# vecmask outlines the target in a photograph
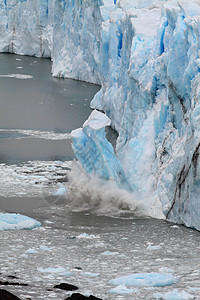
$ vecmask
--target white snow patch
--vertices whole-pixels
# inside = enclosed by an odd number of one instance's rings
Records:
[[[88,126],[95,130],[103,128],[110,125],[111,123],[110,119],[104,114],[96,110],[94,110],[90,115],[88,119],[87,119],[83,125],[83,129],[84,128]]]

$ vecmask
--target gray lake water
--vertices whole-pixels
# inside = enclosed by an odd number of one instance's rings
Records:
[[[77,285],[80,292],[87,295],[92,294],[102,299],[116,300],[165,299],[179,300],[184,299],[200,299],[200,237],[199,232],[161,220],[136,216],[131,212],[122,213],[117,216],[97,214],[90,208],[80,211],[70,206],[65,194],[58,196],[55,192],[62,188],[69,189],[67,176],[74,163],[69,134],[71,130],[81,126],[90,113],[89,103],[93,96],[99,90],[98,86],[70,80],[55,79],[50,76],[51,64],[49,60],[12,55],[0,54],[0,210],[22,213],[33,217],[42,222],[42,227],[36,230],[28,231],[5,231],[0,233],[0,281],[27,283],[30,286],[0,286],[10,291],[23,300],[28,299],[66,299],[70,293],[52,288],[57,284],[65,282]],[[138,286],[127,287],[126,294],[119,294],[125,287],[118,288],[116,295],[111,289],[115,286],[109,285],[109,280],[118,277],[138,273],[150,273],[152,272],[172,274],[177,278],[177,282],[169,286],[157,287]],[[8,275],[14,275],[18,279],[8,279]],[[19,74],[32,76],[28,79],[21,79],[28,77]]]
[[[95,93],[99,90],[99,86],[68,79],[59,79],[51,77],[51,61],[46,59],[6,54],[0,54],[0,162],[13,163],[39,159],[42,160],[68,160],[73,158],[73,153],[71,149],[71,140],[61,140],[44,139],[44,133],[53,133],[57,134],[62,133],[69,133],[74,129],[80,127],[88,117],[91,111],[89,104]],[[31,79],[19,79],[19,75],[30,75]],[[24,130],[29,130],[25,136]],[[37,133],[40,138],[37,138]]]

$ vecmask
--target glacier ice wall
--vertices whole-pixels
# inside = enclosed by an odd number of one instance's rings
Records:
[[[63,0],[46,1],[32,0],[10,1],[0,4],[0,50],[40,56],[51,56],[53,63],[52,71],[54,76],[73,78],[101,84],[101,91],[95,95],[90,107],[104,111],[111,121],[111,125],[119,134],[116,147],[117,158],[132,189],[140,195],[148,204],[149,198],[161,202],[163,211],[167,219],[200,229],[200,207],[199,203],[200,179],[199,165],[200,139],[200,102],[200,53],[199,49],[200,33],[200,8],[199,1],[173,0],[164,1],[148,0],[87,0],[83,1]],[[97,140],[101,139],[101,153],[105,154],[103,146],[107,143],[101,131],[99,139],[94,131],[90,132],[92,147],[86,148],[88,157],[93,157],[94,151],[89,152],[97,146]],[[86,129],[81,130],[81,138],[74,147],[78,156],[83,149],[83,134],[85,139]]]
[[[102,18],[99,7],[103,2],[100,0],[85,0],[87,1],[78,0],[74,1],[64,0],[62,1],[55,1],[54,12],[54,19],[53,58],[53,69],[52,67],[53,76],[60,77],[65,77],[77,79],[100,84],[100,71],[99,67],[100,61],[100,30],[102,22]]]
[[[92,108],[103,110],[112,122],[112,127],[116,129],[119,134],[116,148],[117,156],[134,191],[137,191],[146,202],[153,198],[161,201],[163,212],[168,219],[192,227],[200,229],[199,212],[199,190],[200,186],[199,161],[199,150],[200,146],[199,133],[199,44],[199,16],[200,8],[197,1],[193,1],[189,4],[185,1],[148,1],[144,2],[130,1],[117,1],[116,6],[102,7],[109,10],[108,17],[101,25],[100,54],[101,63],[100,69],[102,90],[95,96],[91,104]]]
[[[0,3],[0,52],[17,53],[17,54],[34,56],[51,57],[52,48],[53,26],[53,1],[47,0],[2,0]]]

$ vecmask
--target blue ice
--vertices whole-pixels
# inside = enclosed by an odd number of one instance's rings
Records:
[[[38,221],[32,218],[22,215],[18,214],[4,213],[0,213],[0,231],[3,230],[15,230],[28,229],[32,229],[41,226],[41,223]]]

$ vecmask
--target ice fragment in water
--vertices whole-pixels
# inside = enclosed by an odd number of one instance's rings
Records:
[[[0,230],[15,230],[28,229],[32,229],[41,226],[41,224],[39,221],[35,220],[34,219],[23,215],[17,214],[4,213],[0,213]]]
[[[157,287],[171,285],[177,282],[177,278],[171,274],[163,273],[155,273],[151,272],[153,273],[143,273],[133,274],[125,276],[120,277],[109,281],[109,284],[113,285],[117,285],[136,286]]]

